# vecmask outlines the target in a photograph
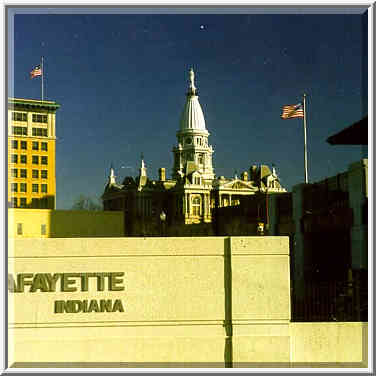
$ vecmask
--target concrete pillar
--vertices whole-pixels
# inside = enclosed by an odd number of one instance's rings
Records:
[[[303,215],[303,191],[305,184],[300,184],[293,187],[292,194],[292,215],[295,226],[295,231],[294,238],[292,244],[291,254],[293,265],[293,285],[295,292],[295,296],[303,297],[304,293],[304,237],[302,232],[301,223],[301,219]]]
[[[368,196],[368,159],[361,159],[363,160],[350,164],[348,170],[349,207],[353,209],[353,226],[351,229],[351,243],[352,265],[353,269],[368,269],[368,223],[363,223],[364,205],[366,204]]]

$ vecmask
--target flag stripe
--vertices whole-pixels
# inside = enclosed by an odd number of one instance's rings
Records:
[[[30,73],[30,78],[33,78],[38,76],[42,76],[42,70],[40,66],[36,66]]]
[[[282,111],[281,118],[284,119],[296,118],[300,117],[304,117],[304,112],[303,107],[301,103],[294,105],[286,105],[282,107]]]

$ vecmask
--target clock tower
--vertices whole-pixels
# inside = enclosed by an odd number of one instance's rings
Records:
[[[215,177],[212,162],[213,147],[208,142],[209,133],[206,128],[205,121],[202,109],[198,100],[197,89],[195,86],[193,69],[189,70],[189,86],[187,94],[187,99],[181,117],[180,124],[180,128],[177,134],[177,146],[173,147],[174,159],[174,166],[172,172],[173,178],[179,181],[196,170],[196,180],[195,184],[210,184]]]

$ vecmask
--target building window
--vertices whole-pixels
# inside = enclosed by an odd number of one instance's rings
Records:
[[[11,177],[16,178],[18,177],[18,170],[16,169],[11,169]]]
[[[39,177],[39,171],[34,169],[32,171],[32,178],[34,179],[38,179]]]
[[[26,207],[26,198],[20,198],[20,207]]]
[[[201,212],[201,200],[199,196],[194,196],[192,200],[192,214],[195,216],[200,216]]]
[[[41,178],[43,179],[47,179],[47,170],[41,170]]]
[[[21,141],[21,149],[26,150],[27,148],[27,142],[25,141]]]
[[[12,126],[12,134],[15,135],[27,135],[27,127]]]
[[[21,169],[20,172],[20,177],[23,178],[27,178],[27,170],[25,169]]]
[[[42,156],[41,159],[41,164],[46,165],[47,165],[48,161],[48,157],[46,156]]]
[[[11,200],[11,207],[12,207],[16,208],[17,206],[17,198],[14,198],[14,196]]]
[[[20,192],[26,193],[27,191],[27,184],[25,183],[20,183]]]
[[[34,136],[43,137],[47,137],[47,129],[45,128],[32,128],[32,135]]]
[[[41,235],[46,235],[46,224],[41,224]]]
[[[11,163],[18,163],[18,155],[14,154],[12,154],[11,157]]]
[[[39,164],[39,156],[37,156],[33,155],[32,158],[32,164]]]
[[[16,112],[12,112],[12,120],[15,121],[27,121],[27,113]]]
[[[200,154],[198,156],[198,164],[203,164],[203,156],[204,155]]]
[[[43,151],[47,151],[48,150],[48,146],[47,142],[41,142],[41,150]]]
[[[32,150],[39,150],[39,143],[37,141],[33,141],[32,144]]]
[[[13,140],[11,141],[12,149],[18,149],[18,140]]]
[[[17,235],[22,235],[23,233],[22,223],[17,223]]]
[[[48,208],[48,198],[46,197],[39,199],[40,207],[41,208]]]
[[[22,164],[26,164],[27,162],[27,156],[25,155],[21,155],[20,157],[20,161]]]
[[[41,192],[43,193],[47,193],[47,184],[41,184]]]
[[[39,114],[32,114],[32,121],[34,122],[43,123],[47,123],[47,115]]]
[[[201,178],[199,177],[194,177],[194,184],[199,185],[201,184]]]
[[[11,183],[11,192],[18,192],[18,183]]]
[[[34,193],[38,193],[39,192],[39,188],[38,184],[32,184],[32,192]]]

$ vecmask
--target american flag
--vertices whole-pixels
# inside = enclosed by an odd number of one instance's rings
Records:
[[[42,76],[42,70],[40,65],[36,66],[30,73],[30,77],[31,79],[38,76]]]
[[[304,112],[302,103],[298,103],[300,104],[293,105],[289,105],[283,106],[282,111],[281,118],[283,119],[300,118],[304,117]]]

